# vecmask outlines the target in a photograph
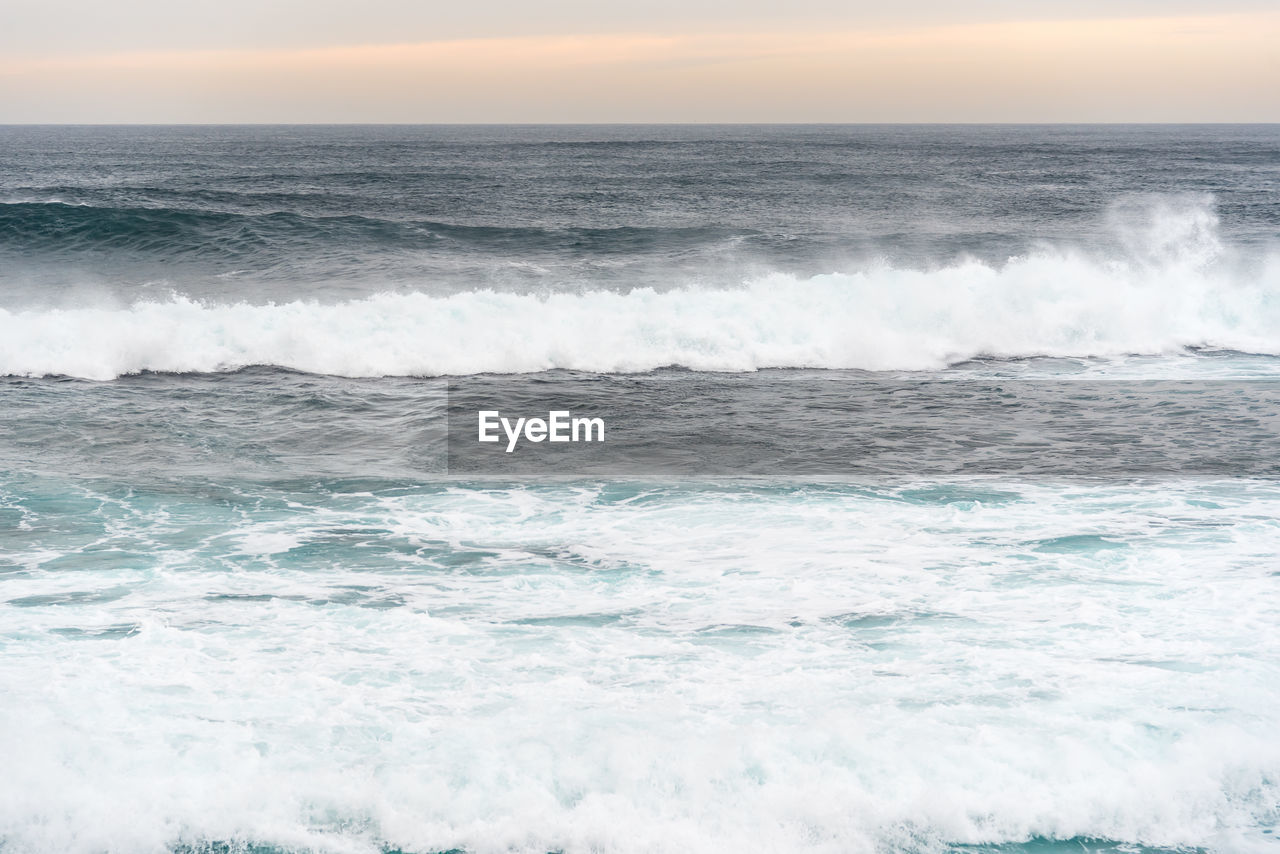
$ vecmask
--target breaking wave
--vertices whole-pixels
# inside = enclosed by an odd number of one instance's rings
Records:
[[[1118,209],[1112,231],[1121,250],[1106,256],[1048,246],[997,265],[971,259],[929,271],[882,264],[806,278],[780,273],[762,276],[735,288],[606,289],[538,295],[485,290],[449,294],[385,293],[345,302],[214,303],[182,295],[114,307],[0,310],[0,375],[67,375],[101,380],[138,372],[218,372],[259,365],[341,376],[422,376],[532,372],[555,369],[638,373],[670,365],[712,371],[800,368],[891,370],[933,369],[975,357],[1095,357],[1175,353],[1196,346],[1280,355],[1280,263],[1274,256],[1247,268],[1231,263],[1217,236],[1217,220],[1208,201],[1161,207],[1135,218]]]

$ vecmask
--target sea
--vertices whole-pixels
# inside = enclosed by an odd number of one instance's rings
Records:
[[[1280,851],[1280,125],[823,126],[0,126],[0,852],[7,854],[573,854],[807,852],[886,854],[1151,854]],[[477,411],[527,416],[561,409],[604,418],[603,443],[479,445]]]

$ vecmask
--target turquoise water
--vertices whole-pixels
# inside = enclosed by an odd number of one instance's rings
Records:
[[[1034,851],[1255,850],[1277,822],[1277,753],[1280,490],[1273,482],[1238,480],[1105,484],[966,481],[920,484],[575,482],[543,485],[446,482],[137,488],[103,482],[27,476],[0,492],[5,531],[0,751],[13,759],[0,785],[0,820],[13,850],[149,850],[228,839],[256,850],[590,850],[806,849]]]
[[[1022,844],[986,846],[956,846],[949,849],[956,854],[1018,854],[1023,851],[1032,854],[1188,854],[1195,854],[1199,849],[1162,849],[1084,838],[1067,840],[1048,840],[1036,839]],[[276,854],[280,849],[224,843],[210,843],[205,845],[177,849],[180,854],[256,854]],[[396,849],[384,849],[382,854],[414,854]],[[430,854],[464,854],[459,848],[447,851],[435,852]]]

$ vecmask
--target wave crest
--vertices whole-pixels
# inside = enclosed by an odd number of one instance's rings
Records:
[[[471,225],[421,219],[386,219],[368,215],[310,215],[286,210],[240,211],[196,208],[120,206],[69,203],[58,199],[0,202],[0,239],[24,250],[65,255],[88,252],[123,252],[166,258],[238,259],[275,251],[289,254],[300,251],[427,251],[439,248],[442,241],[460,248],[486,252],[527,253],[570,251],[611,255],[660,250],[694,250],[709,242],[756,235],[752,230],[708,225],[693,227],[562,227]]]
[[[216,304],[181,295],[119,307],[0,311],[0,375],[64,375],[104,380],[135,372],[216,372],[258,365],[345,376],[425,376],[532,372],[561,369],[601,372],[638,372],[668,366],[715,371],[747,371],[766,368],[925,370],[976,357],[1094,357],[1172,353],[1196,346],[1280,355],[1280,259],[1270,255],[1243,272],[1227,261],[1211,197],[1145,197],[1112,207],[1110,229],[1121,249],[1107,258],[1049,246],[996,266],[972,259],[933,270],[904,269],[884,263],[857,271],[802,278],[777,272],[733,288],[688,287],[528,294],[483,290],[451,294],[385,293],[341,303]]]
[[[637,372],[673,365],[699,370],[744,371],[766,368],[932,369],[972,357],[1091,356],[1170,353],[1195,345],[1280,355],[1280,290],[1275,264],[1245,283],[1192,266],[1106,265],[1062,254],[1041,254],[1013,260],[999,268],[973,261],[929,272],[887,268],[801,279],[776,273],[739,288],[609,291],[539,296],[483,291],[450,295],[382,294],[344,303],[208,304],[182,296],[115,309],[79,308],[0,313],[0,374],[25,376],[66,375],[102,380],[140,371],[211,372],[263,365],[342,376],[439,375],[567,369],[602,372]]]

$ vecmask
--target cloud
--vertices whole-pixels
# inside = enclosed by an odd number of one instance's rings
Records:
[[[587,36],[537,36],[283,50],[155,51],[0,61],[0,119],[8,121],[306,122],[777,121],[1280,121],[1280,13],[1226,15],[769,32],[673,34],[618,33]]]

